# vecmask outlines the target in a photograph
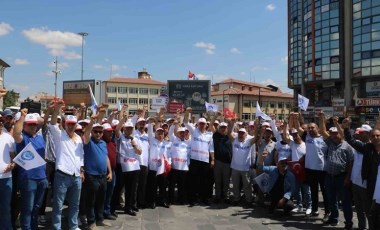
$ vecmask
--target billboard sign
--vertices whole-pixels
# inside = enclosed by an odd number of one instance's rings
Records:
[[[210,97],[210,80],[169,80],[168,83],[169,103],[174,100],[178,102],[183,104],[185,108],[190,107],[192,108],[193,113],[202,113],[206,112],[205,103],[209,101]]]
[[[168,103],[168,99],[165,97],[160,96],[158,97],[152,98],[152,100],[151,109],[152,109],[156,110],[161,108],[162,107],[166,107],[167,103]]]
[[[63,99],[65,102],[66,106],[77,106],[81,103],[83,102],[87,105],[85,106],[90,106],[91,104],[91,98],[89,90],[88,85],[90,85],[94,94],[95,95],[100,92],[96,92],[95,87],[95,80],[79,80],[77,81],[64,81],[63,84]]]
[[[380,98],[358,98],[357,100],[356,98],[356,102],[355,105],[358,106],[380,106]]]

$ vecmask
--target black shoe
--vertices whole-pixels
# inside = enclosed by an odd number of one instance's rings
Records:
[[[353,227],[353,223],[351,222],[345,222],[345,226],[344,229],[349,230],[351,230]]]
[[[111,215],[117,218],[118,216],[119,215],[115,212],[113,213],[111,213]]]
[[[207,199],[203,199],[202,202],[204,205],[209,206],[209,201]]]
[[[328,226],[326,225],[332,226],[336,226],[340,223],[338,221],[331,219],[328,220],[322,224],[324,225]]]
[[[138,204],[137,207],[139,209],[145,209],[146,207],[146,206],[142,204]]]
[[[104,219],[112,220],[116,220],[117,219],[114,215],[110,214],[112,215],[104,215]]]
[[[164,202],[161,204],[161,206],[166,208],[170,208],[170,205],[168,203]]]
[[[151,209],[155,209],[156,208],[156,204],[154,203],[153,202],[150,206]]]
[[[193,207],[195,205],[194,202],[189,202],[189,207]]]
[[[137,215],[136,212],[130,209],[127,209],[124,213],[132,216],[136,216]]]
[[[139,210],[136,206],[132,206],[131,209],[136,212],[139,212]]]

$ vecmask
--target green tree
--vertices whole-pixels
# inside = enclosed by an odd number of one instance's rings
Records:
[[[17,101],[15,100],[17,100],[17,96],[15,95],[18,94],[13,91],[15,90],[11,90],[10,92],[9,90],[3,98],[3,108],[4,108],[16,105]]]

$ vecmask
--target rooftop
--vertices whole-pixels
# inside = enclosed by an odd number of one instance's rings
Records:
[[[130,78],[125,77],[114,77],[107,80],[105,80],[105,82],[122,83],[139,84],[157,85],[166,85],[166,83],[155,80],[149,79]]]

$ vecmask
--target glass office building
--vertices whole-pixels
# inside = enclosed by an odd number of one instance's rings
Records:
[[[380,0],[288,0],[288,86],[294,90],[296,96],[299,92],[309,98],[312,106],[320,107],[333,106],[335,100],[344,100],[344,106],[354,106],[356,102],[353,98],[380,97],[380,87],[376,87],[380,81]]]

